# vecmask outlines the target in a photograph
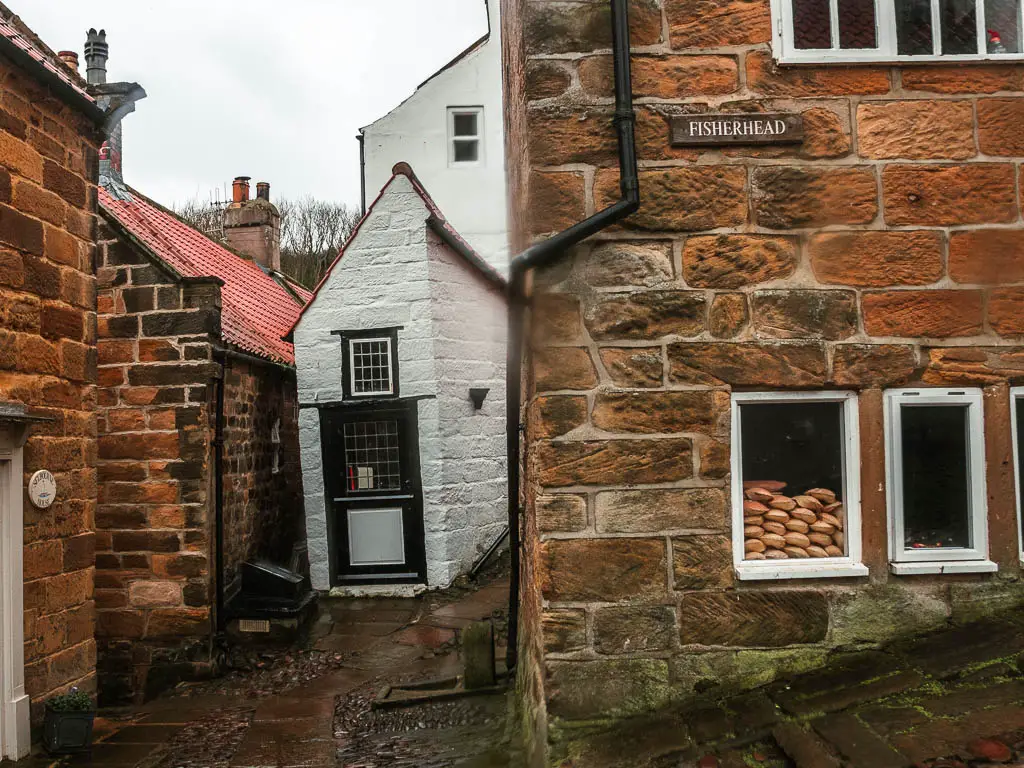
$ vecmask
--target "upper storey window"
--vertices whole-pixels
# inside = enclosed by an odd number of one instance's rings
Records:
[[[483,108],[474,107],[470,108],[448,108],[449,164],[453,166],[467,166],[480,164],[483,159],[482,146]]]
[[[776,51],[781,52],[780,61],[794,63],[819,63],[857,61],[997,60],[1022,59],[1022,0],[773,0]]]

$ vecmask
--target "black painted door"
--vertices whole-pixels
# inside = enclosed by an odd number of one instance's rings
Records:
[[[377,407],[355,407],[321,412],[326,490],[328,494],[328,531],[331,544],[332,583],[336,585],[367,583],[422,583],[426,577],[421,487],[415,402]]]

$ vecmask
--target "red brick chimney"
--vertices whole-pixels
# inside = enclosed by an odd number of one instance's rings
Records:
[[[270,201],[270,185],[266,182],[258,182],[256,198],[250,199],[250,176],[239,176],[234,179],[232,186],[232,200],[225,212],[224,232],[229,245],[237,251],[252,259],[266,270],[280,271],[280,212]]]

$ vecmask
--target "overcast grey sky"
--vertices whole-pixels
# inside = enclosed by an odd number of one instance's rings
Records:
[[[487,27],[484,0],[129,0],[6,0],[7,4],[54,50],[75,49],[81,57],[87,28],[106,28],[110,47],[109,80],[139,81],[149,95],[124,122],[124,170],[126,181],[167,206],[199,195],[203,199],[239,174],[271,182],[273,197],[309,195],[358,205],[359,189],[357,130],[396,107],[423,80],[483,34]]]

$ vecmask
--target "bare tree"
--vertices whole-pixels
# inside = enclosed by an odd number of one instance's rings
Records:
[[[211,201],[203,202],[197,197],[186,201],[181,205],[176,204],[172,207],[176,215],[190,225],[212,238],[218,240],[223,240],[223,212],[224,204]]]
[[[318,200],[309,195],[295,200],[282,199],[277,204],[282,216],[281,237],[282,270],[303,284],[312,287],[319,281],[360,220],[359,210],[342,203]]]
[[[283,198],[275,202],[281,216],[281,267],[283,272],[307,287],[313,287],[318,283],[360,220],[359,210],[343,203],[320,200],[308,195],[294,200]],[[224,241],[223,221],[225,204],[194,198],[174,207],[176,215],[214,240]]]

